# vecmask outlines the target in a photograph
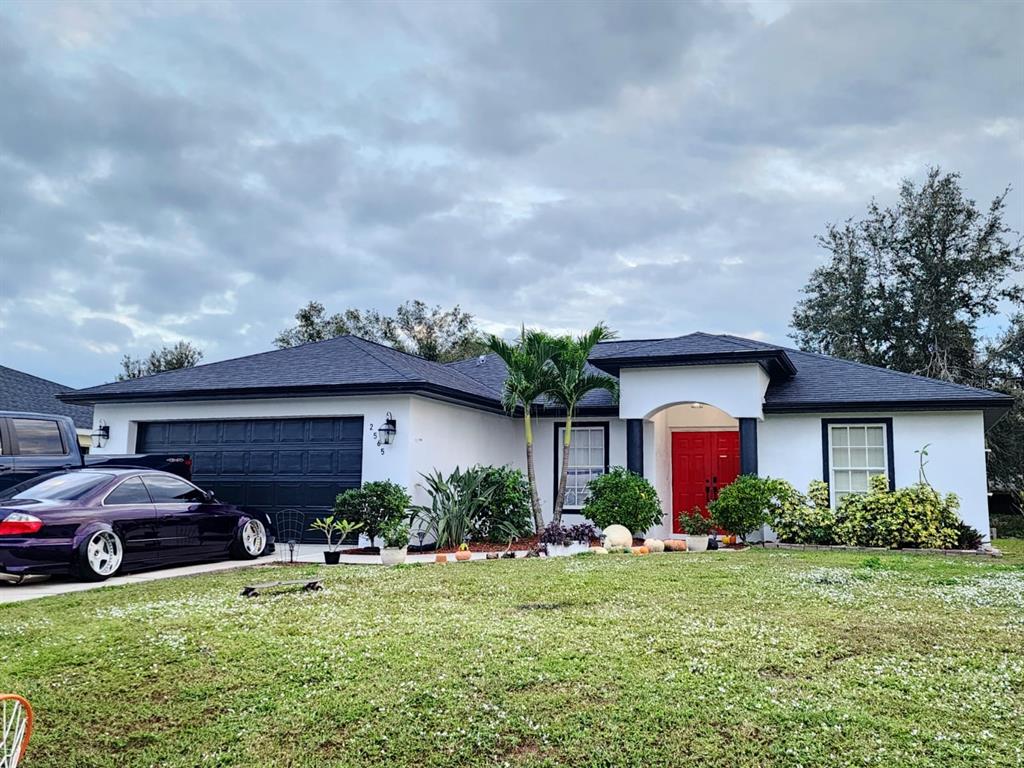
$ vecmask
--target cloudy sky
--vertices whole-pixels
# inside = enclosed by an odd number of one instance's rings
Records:
[[[1010,183],[1009,223],[1024,230],[1024,4],[1018,3],[557,2],[435,3],[103,2],[86,3],[5,2],[0,12],[0,363],[80,387],[113,379],[122,353],[139,354],[182,338],[195,341],[211,361],[267,349],[300,305],[315,297],[331,308],[390,308],[409,298],[465,307],[489,330],[503,332],[523,321],[553,329],[576,329],[605,319],[625,337],[664,336],[699,330],[732,332],[784,343],[798,290],[821,257],[813,238],[827,223],[861,213],[872,196],[891,203],[901,177],[921,178],[930,163],[961,171],[967,191],[984,204]]]

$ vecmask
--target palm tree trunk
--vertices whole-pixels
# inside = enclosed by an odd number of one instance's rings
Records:
[[[538,535],[544,531],[544,524],[542,510],[537,487],[535,465],[532,425],[528,407],[524,414],[524,425],[527,460],[527,471],[531,497],[531,503],[534,519],[535,530]]]
[[[561,467],[558,490],[556,496],[553,523],[560,525],[563,511],[567,483],[572,427],[572,417],[567,415],[564,432]]]

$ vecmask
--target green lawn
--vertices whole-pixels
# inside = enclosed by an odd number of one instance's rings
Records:
[[[1024,765],[1024,545],[1004,540],[1006,559],[753,551],[699,555],[614,556],[383,568],[369,567],[302,568],[326,578],[324,592],[242,599],[237,592],[249,580],[297,576],[292,569],[233,572],[95,591],[0,607],[0,688],[24,693],[38,709],[38,725],[25,766],[542,766],[965,766]]]

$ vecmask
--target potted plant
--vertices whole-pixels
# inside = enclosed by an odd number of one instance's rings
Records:
[[[566,527],[556,523],[551,523],[545,529],[539,540],[540,544],[546,545],[548,557],[567,556],[578,554],[589,551],[591,541],[599,536],[597,530],[588,523],[583,523],[570,527]]]
[[[459,547],[455,554],[456,561],[467,561],[471,559],[471,554],[469,547],[467,543],[463,542]]]
[[[680,516],[680,524],[686,533],[687,551],[702,552],[707,551],[709,536],[714,526],[710,516],[705,516],[699,508],[695,507],[693,511]]]
[[[404,563],[406,559],[410,535],[409,529],[404,519],[395,519],[388,520],[381,528],[380,533],[383,543],[380,553],[382,565],[393,565]]]
[[[329,565],[335,565],[339,563],[341,546],[348,535],[361,527],[361,523],[353,523],[347,520],[339,519],[335,514],[314,520],[310,526],[310,530],[317,530],[326,536],[327,549],[323,552],[325,563]],[[338,533],[338,542],[334,543],[334,535]]]

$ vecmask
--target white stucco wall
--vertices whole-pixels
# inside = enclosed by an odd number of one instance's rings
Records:
[[[435,468],[446,475],[457,467],[465,468],[478,464],[498,466],[508,465],[525,470],[525,442],[522,421],[499,414],[494,414],[456,405],[413,396],[411,400],[411,416],[412,434],[410,450],[410,467],[413,475],[410,479],[410,489],[416,503],[426,503],[428,499],[420,473],[431,473]]]
[[[761,418],[763,400],[769,379],[759,364],[750,364],[685,366],[641,369],[623,369],[620,374],[620,418],[649,418],[665,406],[681,403],[699,402],[711,404],[734,417]]]
[[[760,475],[783,478],[804,491],[811,480],[823,478],[821,419],[864,418],[893,418],[894,483],[898,486],[910,485],[918,481],[918,457],[914,452],[929,443],[926,475],[932,486],[942,493],[954,492],[960,497],[960,517],[988,538],[989,528],[984,420],[981,411],[937,412],[846,414],[768,415],[758,426],[758,467]]]

